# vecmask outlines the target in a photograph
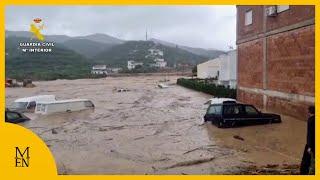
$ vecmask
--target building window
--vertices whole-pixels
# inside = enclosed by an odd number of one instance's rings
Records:
[[[246,25],[251,25],[252,23],[252,10],[248,10],[247,12],[246,10],[245,17],[245,25],[248,26]]]
[[[277,5],[277,13],[280,13],[284,11],[289,10],[289,5]]]

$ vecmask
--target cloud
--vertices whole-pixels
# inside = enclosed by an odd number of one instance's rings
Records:
[[[205,48],[222,49],[226,50],[229,44],[235,46],[236,32],[236,6],[6,6],[6,30],[27,31],[30,23],[35,18],[42,18],[46,27],[43,32],[46,34],[54,34],[74,36],[85,35],[96,33],[104,33],[119,38],[129,40],[140,40],[145,39],[145,33],[147,28],[149,37],[160,39],[182,45]]]

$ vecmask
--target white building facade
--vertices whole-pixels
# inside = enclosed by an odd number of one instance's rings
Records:
[[[202,79],[213,78],[217,78],[219,77],[220,63],[219,58],[216,58],[203,63],[197,65],[197,77]]]
[[[149,50],[148,48],[149,54],[145,57],[147,58],[151,58],[153,59],[153,63],[150,64],[151,67],[163,68],[167,66],[167,62],[165,61],[163,55],[164,57],[164,54],[162,50],[155,48],[150,48]]]
[[[237,52],[236,50],[233,50],[228,52],[226,53],[228,54],[224,54],[219,57],[220,61],[220,74],[218,79],[218,83],[225,86],[229,86],[231,88],[235,89],[237,85]]]
[[[237,51],[235,50],[231,50],[233,51],[230,51],[225,54],[221,55],[217,58],[212,60],[210,60],[201,64],[197,65],[197,77],[203,79],[212,78],[216,78],[218,83],[218,84],[235,89],[237,85]]]
[[[150,54],[150,55],[155,56],[163,56],[164,55],[163,51],[158,49],[152,48],[148,50]]]
[[[155,60],[154,58],[154,63],[152,64],[149,65],[153,67],[163,68],[167,66],[167,62],[162,58],[156,58]]]
[[[141,65],[142,67],[143,63],[142,62],[138,62],[131,60],[129,60],[127,66],[128,69],[131,70],[136,68],[136,66]]]
[[[107,66],[105,65],[96,65],[92,67],[91,74],[95,74],[100,75],[106,74],[104,75],[108,74],[107,70]]]

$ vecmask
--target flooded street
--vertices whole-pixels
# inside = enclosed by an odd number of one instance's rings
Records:
[[[281,115],[283,122],[279,124],[270,124],[244,127],[221,129],[208,123],[203,123],[203,116],[208,106],[203,104],[212,96],[175,85],[177,76],[169,76],[169,88],[161,89],[157,87],[158,82],[164,79],[164,76],[140,76],[138,77],[112,77],[101,79],[62,80],[35,82],[36,88],[6,88],[6,103],[8,104],[21,97],[49,94],[56,95],[57,99],[68,99],[75,98],[90,99],[95,105],[96,110],[48,115],[25,114],[33,120],[21,124],[41,137],[49,147],[55,158],[60,174],[230,174],[238,172],[243,167],[254,165],[259,166],[271,164],[299,164],[306,138],[306,122],[289,117]],[[128,88],[129,92],[117,92],[114,88]],[[238,135],[242,140],[233,137]]]

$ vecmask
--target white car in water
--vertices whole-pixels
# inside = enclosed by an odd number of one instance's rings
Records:
[[[37,103],[35,113],[40,114],[49,114],[63,112],[70,112],[79,111],[87,109],[94,109],[95,106],[94,105],[90,100],[86,99],[69,99],[67,100],[52,101],[46,102],[41,102]]]
[[[37,95],[39,96],[35,96],[20,98],[15,100],[8,108],[9,109],[13,111],[24,112],[34,112],[35,110],[36,104],[41,101],[45,101],[49,102],[51,101],[55,101],[56,99],[55,95]]]

